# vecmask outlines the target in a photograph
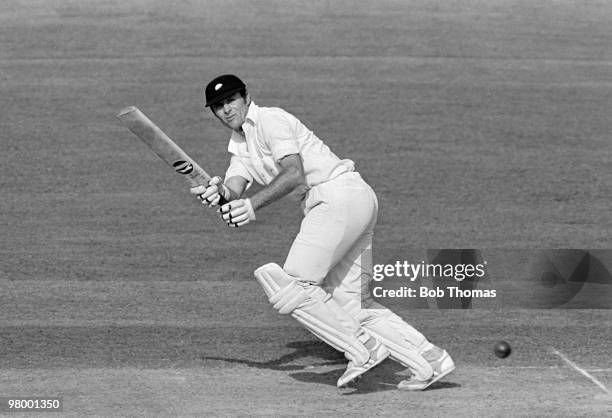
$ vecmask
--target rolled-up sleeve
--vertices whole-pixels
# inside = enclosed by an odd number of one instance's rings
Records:
[[[295,121],[287,114],[278,113],[267,116],[265,122],[265,137],[272,153],[273,158],[277,162],[287,155],[298,154],[300,150],[299,144],[296,133]]]

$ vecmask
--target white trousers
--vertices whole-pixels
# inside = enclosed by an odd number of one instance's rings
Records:
[[[345,328],[357,335],[362,328],[383,343],[391,353],[391,357],[407,367],[420,379],[425,380],[431,377],[433,370],[427,360],[422,357],[422,353],[432,347],[424,335],[408,324],[400,317],[371,299],[368,285],[372,277],[372,240],[378,212],[378,203],[374,191],[356,172],[350,172],[310,189],[304,203],[304,217],[300,230],[293,243],[283,267],[285,272],[300,281],[320,286],[327,292],[329,298],[325,304]]]
[[[360,300],[362,291],[362,271],[371,276],[372,260],[372,239],[378,211],[378,203],[374,191],[356,172],[347,172],[330,181],[317,185],[310,189],[304,203],[304,215],[300,230],[293,243],[284,265],[285,272],[303,281],[322,286],[332,297],[339,296]],[[363,283],[367,286],[368,278]]]

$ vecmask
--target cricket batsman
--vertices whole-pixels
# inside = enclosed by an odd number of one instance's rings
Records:
[[[256,220],[259,209],[290,194],[300,200],[304,215],[299,232],[293,242],[283,266],[271,263],[259,267],[254,273],[273,307],[281,314],[289,314],[316,336],[343,353],[348,360],[346,371],[337,381],[338,387],[344,386],[380,363],[389,356],[409,369],[413,377],[399,383],[398,388],[406,390],[423,390],[453,371],[455,366],[447,352],[429,342],[422,334],[386,308],[370,299],[367,280],[362,280],[362,273],[372,275],[371,246],[378,208],[376,194],[355,169],[354,161],[339,158],[311,131],[293,115],[279,108],[258,106],[251,98],[243,81],[234,75],[226,74],[215,78],[205,88],[206,105],[223,125],[231,130],[228,148],[231,158],[223,180],[218,176],[212,178],[207,186],[194,187],[190,191],[209,207],[220,206],[221,218],[231,227],[243,227]],[[246,198],[245,193],[254,181],[264,187]]]

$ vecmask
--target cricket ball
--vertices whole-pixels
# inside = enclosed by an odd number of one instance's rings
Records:
[[[504,358],[508,357],[511,353],[512,349],[510,345],[505,341],[498,341],[495,345],[494,347],[494,351],[495,355],[499,358]]]

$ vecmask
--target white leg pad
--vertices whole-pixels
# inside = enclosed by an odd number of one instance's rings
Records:
[[[274,263],[269,263],[257,269],[254,274],[256,278],[263,288],[270,301],[279,312],[285,314],[289,313],[316,336],[338,350],[345,353],[346,357],[357,365],[365,364],[368,360],[370,355],[368,350],[359,339],[357,334],[343,325],[325,303],[329,296],[325,291],[318,286],[301,283],[284,272],[281,267]]]
[[[364,329],[379,341],[389,350],[391,358],[397,361],[406,367],[420,379],[427,380],[433,375],[433,369],[429,362],[422,356],[423,352],[428,350],[431,346],[425,336],[408,324],[400,317],[385,307],[376,303],[369,309],[362,309],[359,301],[353,299],[342,307],[357,318]]]
[[[269,301],[280,314],[290,314],[301,305],[308,300],[309,296],[303,287],[295,281],[294,281],[279,290],[269,298]]]

